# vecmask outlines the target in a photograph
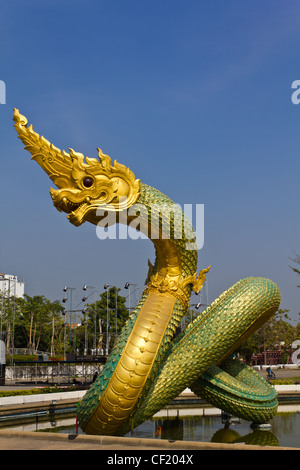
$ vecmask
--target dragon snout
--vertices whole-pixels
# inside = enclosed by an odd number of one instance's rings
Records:
[[[74,190],[56,190],[52,188],[50,190],[50,195],[52,199],[54,205],[59,211],[63,211],[69,213],[80,206],[83,203],[90,203],[90,196],[83,197],[85,198],[80,197],[77,191],[74,194]]]

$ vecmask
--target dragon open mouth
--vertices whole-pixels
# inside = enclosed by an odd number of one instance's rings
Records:
[[[66,212],[71,223],[77,226],[82,224],[85,220],[85,215],[89,210],[92,204],[94,210],[96,205],[93,205],[92,202],[91,198],[87,196],[84,200],[80,200],[76,201],[77,197],[79,199],[76,193],[72,195],[66,195],[66,191],[55,190],[51,187],[50,193],[54,206],[60,211]]]
[[[91,212],[95,213],[97,209],[99,204],[97,203],[93,204],[89,203],[82,203],[78,205],[77,204],[77,208],[74,204],[74,207],[67,217],[68,217],[69,220],[73,225],[78,226],[82,224],[86,219],[88,214]]]
[[[105,210],[111,210],[107,203],[107,195],[103,192],[98,199],[93,199],[87,196],[80,202],[74,202],[69,198],[73,196],[68,197],[65,195],[65,191],[57,190],[50,188],[50,194],[54,205],[60,212],[64,212],[68,214],[67,218],[73,225],[78,226],[82,225],[86,220],[91,219],[94,221],[100,220],[101,218],[96,217],[98,208],[102,208]],[[72,197],[75,199],[76,195]]]

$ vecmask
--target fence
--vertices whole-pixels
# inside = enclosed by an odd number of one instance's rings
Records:
[[[82,384],[91,383],[95,374],[101,372],[103,365],[98,363],[80,363],[76,362],[44,363],[35,362],[35,363],[28,365],[22,365],[20,364],[6,367],[5,376],[6,380],[17,382],[27,382],[51,384],[71,384],[78,383]]]
[[[44,355],[42,356],[46,355],[49,356],[50,354],[49,352],[41,351],[35,349],[23,348],[8,348],[6,352],[7,355]]]

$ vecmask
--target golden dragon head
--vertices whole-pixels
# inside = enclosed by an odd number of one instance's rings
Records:
[[[82,154],[70,149],[70,153],[62,151],[34,131],[31,125],[27,127],[28,122],[25,116],[21,115],[18,110],[14,109],[14,121],[18,136],[25,145],[25,149],[31,153],[33,158],[44,170],[59,189],[50,188],[50,194],[56,209],[66,212],[71,223],[77,226],[88,220],[93,223],[97,223],[96,212],[99,207],[109,211],[122,211],[135,203],[139,195],[140,187],[140,182],[129,168],[115,161],[111,165],[111,158],[98,149],[98,159],[86,157]]]

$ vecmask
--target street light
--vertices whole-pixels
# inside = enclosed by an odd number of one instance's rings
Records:
[[[197,310],[202,306],[206,307],[207,306],[209,305],[207,304],[205,304],[201,302],[200,302],[196,304],[191,304],[188,306],[192,307],[192,306],[196,308]]]
[[[86,309],[83,309],[82,312],[83,316],[84,314],[84,318],[81,322],[81,325],[84,326],[85,326],[85,336],[84,351],[84,355],[88,354],[87,353],[87,328],[86,313]]]
[[[74,299],[73,296],[73,290],[76,298],[76,288],[67,286],[64,286],[63,291],[67,293],[67,297],[64,297],[62,300],[63,303],[66,303],[69,297],[70,302],[69,307],[69,322],[70,334],[69,332],[70,340],[70,349],[71,347],[72,326],[72,322],[73,304]],[[65,327],[64,338],[64,358],[66,361],[66,329],[67,321],[65,321],[63,325]],[[74,332],[75,336],[74,343],[74,351],[76,351],[76,327]],[[67,310],[66,309],[64,312],[65,316],[67,312]]]
[[[109,341],[108,337],[109,329],[109,309],[108,304],[109,300],[109,291],[107,291],[107,314],[106,331],[106,355],[108,355],[109,347]],[[105,283],[104,288],[106,291],[108,288],[109,287],[113,287],[110,285]]]
[[[135,286],[135,289],[132,291],[138,290],[139,292],[139,286],[137,284],[126,282],[124,288],[129,290],[129,293],[128,297],[129,301],[129,315],[130,313],[131,308],[130,305],[130,295],[131,293],[130,286]]]
[[[85,291],[85,293],[88,289],[92,289],[92,292],[88,295],[84,295],[83,299],[82,297],[82,302],[85,302],[88,298],[89,296],[93,295],[96,291],[96,287],[94,286],[90,286],[85,284],[83,287],[83,291]],[[94,350],[96,350],[96,328],[97,330],[96,321],[96,307],[95,305],[94,318],[94,340],[93,342]],[[84,323],[85,327],[85,342],[84,355],[88,354],[87,353],[88,346],[87,335],[87,322]],[[82,313],[86,314],[86,309],[82,310]]]
[[[115,289],[115,308],[114,306],[115,314],[115,343],[117,339],[117,332],[118,328],[117,325],[118,307],[118,290],[120,290],[121,289],[115,286],[112,286],[108,284],[105,284],[104,287],[104,289],[108,289],[106,288],[111,287]],[[108,297],[107,298],[108,300]]]

